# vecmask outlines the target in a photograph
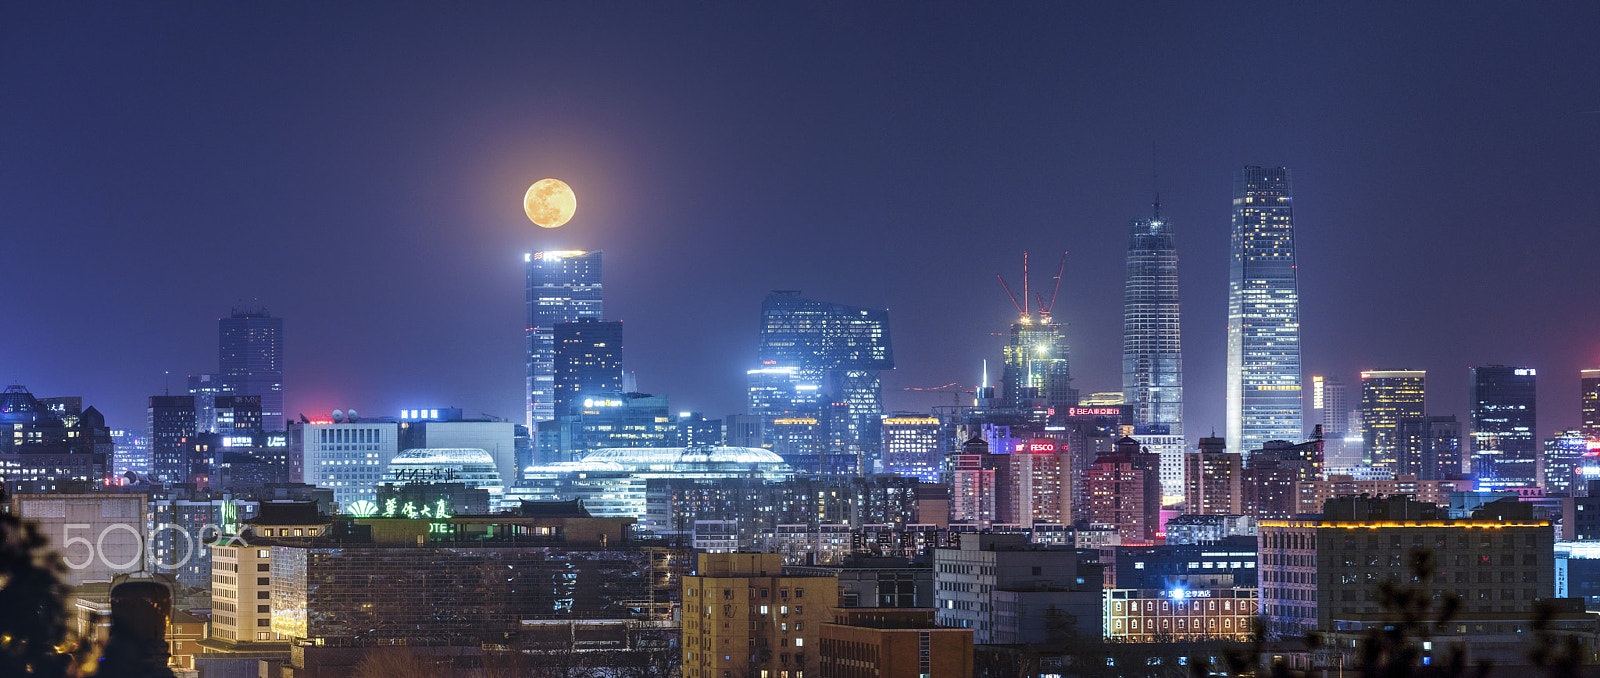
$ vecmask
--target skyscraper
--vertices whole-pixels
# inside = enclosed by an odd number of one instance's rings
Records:
[[[774,291],[763,301],[758,358],[763,367],[795,367],[795,382],[819,384],[832,401],[844,403],[848,409],[847,438],[858,452],[875,456],[881,452],[881,427],[882,401],[880,372],[894,366],[886,311],[800,298],[800,291]]]
[[[1041,399],[1046,407],[1060,411],[1077,404],[1077,394],[1071,387],[1070,358],[1067,346],[1061,334],[1061,325],[1052,322],[1050,314],[1041,310],[1036,313],[1027,313],[1011,325],[1009,340],[1003,349],[1004,363],[1002,378],[1006,406],[1025,410],[1030,400]]]
[[[1580,398],[1581,418],[1581,430],[1584,435],[1592,439],[1600,438],[1600,369],[1581,369],[1580,377],[1581,391]]]
[[[1420,370],[1379,370],[1362,372],[1362,430],[1364,438],[1365,461],[1370,465],[1392,473],[1415,473],[1401,468],[1400,449],[1398,434],[1400,421],[1408,419],[1421,419],[1424,415],[1425,377],[1427,372]]]
[[[1350,415],[1345,384],[1341,379],[1319,376],[1312,376],[1312,413],[1307,424],[1313,426],[1320,425],[1325,443],[1325,455],[1330,465],[1337,466],[1349,465],[1360,460],[1348,458],[1344,440],[1349,430]]]
[[[1161,218],[1157,199],[1151,218],[1131,221],[1127,256],[1124,298],[1123,377],[1124,401],[1134,426],[1166,425],[1170,435],[1182,436],[1182,367],[1177,269],[1177,257],[1171,223]]]
[[[583,317],[574,322],[559,323],[554,326],[555,368],[554,388],[556,416],[572,414],[572,404],[586,396],[601,396],[622,392],[623,322],[604,322],[592,317]]]
[[[219,394],[261,396],[262,426],[267,430],[284,431],[282,339],[283,335],[283,319],[270,316],[264,307],[234,308],[229,318],[219,319],[219,357],[222,388]]]
[[[1396,474],[1411,474],[1421,481],[1450,480],[1462,474],[1461,436],[1461,425],[1453,415],[1401,419],[1396,434],[1399,462]]]
[[[1489,481],[1505,486],[1533,486],[1538,484],[1536,425],[1536,370],[1532,368],[1491,365],[1469,368],[1469,440],[1472,471],[1480,482]]]
[[[194,396],[150,396],[147,414],[147,423],[152,461],[151,472],[156,480],[169,483],[188,482],[191,470],[191,457],[188,443],[194,439],[197,427]]]
[[[1231,227],[1232,256],[1230,265],[1226,405],[1226,437],[1229,450],[1241,452],[1260,448],[1269,440],[1292,440],[1302,436],[1302,408],[1299,312],[1290,174],[1289,169],[1247,166],[1235,174]]]
[[[597,251],[538,251],[525,254],[526,273],[526,380],[528,425],[532,431],[538,422],[555,418],[555,349],[554,326],[559,323],[570,323],[584,317],[603,319],[603,301],[601,271],[602,252]]]

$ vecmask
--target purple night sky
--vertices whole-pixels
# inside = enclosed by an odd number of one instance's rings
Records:
[[[1353,385],[1361,368],[1429,369],[1429,413],[1466,415],[1466,368],[1479,363],[1530,365],[1540,369],[1540,436],[1577,424],[1578,370],[1600,366],[1600,52],[1594,48],[1600,3],[959,3],[44,3],[0,6],[0,268],[8,284],[0,299],[0,379],[43,396],[81,395],[116,427],[143,429],[145,397],[217,366],[217,318],[251,297],[285,320],[287,412],[321,416],[336,406],[389,415],[403,406],[446,406],[522,419],[523,252],[534,249],[604,249],[607,318],[627,322],[627,363],[642,390],[671,396],[674,408],[719,416],[743,411],[744,370],[753,362],[760,300],[770,289],[800,289],[809,297],[890,310],[898,369],[884,379],[890,408],[921,409],[953,400],[899,389],[977,382],[982,358],[995,362],[1012,309],[994,274],[1018,281],[1023,250],[1031,251],[1037,286],[1071,250],[1057,314],[1067,328],[1079,389],[1120,390],[1122,272],[1128,220],[1149,214],[1154,143],[1164,215],[1176,222],[1182,284],[1188,436],[1221,433],[1230,176],[1242,164],[1285,165],[1294,171],[1306,374],[1336,374]],[[538,230],[521,214],[522,191],[543,176],[565,179],[579,196],[577,218],[557,231]]]

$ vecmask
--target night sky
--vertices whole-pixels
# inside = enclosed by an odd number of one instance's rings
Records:
[[[0,6],[0,378],[44,396],[81,395],[116,427],[143,429],[145,397],[217,366],[217,318],[250,298],[286,320],[286,410],[322,416],[337,406],[376,416],[428,405],[522,419],[525,250],[604,249],[607,319],[626,321],[626,360],[642,391],[671,395],[673,407],[718,416],[743,411],[744,372],[754,359],[759,302],[770,289],[802,289],[807,297],[889,309],[898,369],[884,378],[889,407],[922,409],[954,399],[899,390],[977,381],[984,357],[997,377],[1000,337],[1015,314],[994,275],[1020,282],[1022,251],[1032,252],[1037,287],[1071,250],[1055,316],[1067,322],[1076,384],[1083,392],[1120,389],[1121,290],[1128,220],[1148,216],[1154,183],[1178,234],[1189,438],[1222,430],[1225,315],[1231,173],[1246,163],[1293,169],[1306,372],[1355,379],[1360,368],[1427,368],[1430,413],[1466,415],[1466,368],[1479,363],[1531,364],[1540,371],[1540,435],[1577,424],[1578,369],[1600,367],[1600,49],[1600,3],[1150,3],[558,3],[8,3]],[[565,179],[578,194],[578,216],[555,232],[535,228],[521,212],[522,191],[544,176]]]

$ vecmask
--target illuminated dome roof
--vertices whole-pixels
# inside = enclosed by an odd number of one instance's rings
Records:
[[[494,464],[494,459],[485,450],[476,448],[414,448],[399,452],[391,461],[391,465],[409,465],[479,463]]]
[[[414,448],[399,452],[390,462],[381,482],[388,484],[427,483],[462,483],[469,487],[487,489],[493,499],[503,494],[503,483],[493,457],[484,450],[475,448]]]
[[[703,446],[684,448],[605,448],[597,450],[584,458],[583,462],[608,462],[625,466],[668,465],[702,463],[769,464],[784,464],[782,457],[768,450],[756,448]]]

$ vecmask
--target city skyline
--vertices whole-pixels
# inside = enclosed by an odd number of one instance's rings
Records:
[[[643,389],[714,417],[741,411],[759,301],[772,289],[804,289],[810,297],[891,311],[898,369],[884,375],[885,410],[922,410],[950,399],[898,389],[976,383],[981,359],[997,362],[1011,308],[991,278],[1023,252],[1071,251],[1058,310],[1081,392],[1118,390],[1124,224],[1145,203],[1149,140],[1158,141],[1164,213],[1182,225],[1186,434],[1222,431],[1220,311],[1225,288],[1227,172],[1247,162],[1297,170],[1305,373],[1354,381],[1359,370],[1403,364],[1431,371],[1428,413],[1467,415],[1466,367],[1500,362],[1541,369],[1539,437],[1578,425],[1578,370],[1600,367],[1595,286],[1582,284],[1582,254],[1596,249],[1593,150],[1600,141],[1599,104],[1554,82],[1580,81],[1600,70],[1579,46],[1595,8],[1555,8],[1533,17],[1490,8],[1439,15],[1417,7],[1351,13],[1300,7],[1274,19],[1214,8],[1025,11],[1011,17],[933,10],[890,39],[877,30],[893,19],[881,10],[798,11],[776,32],[764,12],[726,8],[714,23],[653,8],[602,32],[596,16],[565,8],[549,19],[572,29],[541,47],[523,46],[510,29],[478,31],[481,55],[431,66],[428,55],[458,49],[458,39],[333,38],[257,8],[198,8],[180,17],[136,7],[80,13],[9,7],[0,77],[19,93],[0,113],[18,134],[8,143],[14,176],[0,190],[15,235],[3,262],[21,287],[0,310],[25,329],[5,342],[0,374],[42,396],[81,395],[119,428],[139,428],[147,398],[163,392],[163,373],[202,374],[215,362],[211,319],[234,298],[256,297],[287,321],[285,415],[352,407],[378,415],[409,406],[455,406],[515,419],[522,404],[516,253],[556,249],[611,250],[607,318],[629,322],[629,365]],[[520,213],[518,196],[544,175],[568,179],[583,206],[569,225],[540,233]],[[1245,112],[1219,93],[1238,76],[1278,81],[1282,95]],[[507,86],[524,68],[553,58],[571,71],[539,74],[561,103]],[[303,45],[284,74],[263,80],[226,75],[262,71],[283,34]],[[320,73],[327,62],[374,70],[379,82],[414,86],[351,88]],[[87,44],[139,47],[157,31],[174,36],[167,46],[106,65]],[[1378,23],[1398,35],[1440,22],[1412,45],[1350,38]],[[831,114],[782,114],[793,96],[838,103]],[[388,20],[414,31],[447,11],[410,9]],[[1494,65],[1539,34],[1527,71]],[[1117,113],[1065,108],[1077,91],[1106,100]],[[841,43],[836,57],[790,59],[821,38]],[[1200,63],[1175,67],[1139,53],[1146,43]],[[335,27],[359,21],[356,11],[329,7],[315,23]],[[527,15],[499,10],[457,20],[516,25]],[[610,62],[589,55],[633,41],[641,45]],[[61,313],[61,298],[91,300],[92,312]],[[1100,81],[1098,71],[1154,84],[1135,88]],[[1507,274],[1485,278],[1464,262],[1492,262]],[[257,106],[264,91],[286,92],[283,104]],[[1544,191],[1570,198],[1531,204],[1522,197]],[[682,48],[667,34],[703,40],[707,49]],[[1338,115],[1317,115],[1318,102],[1338,102]],[[1272,64],[1252,58],[1262,49],[1279,49]],[[1163,91],[1182,105],[1151,106]]]

